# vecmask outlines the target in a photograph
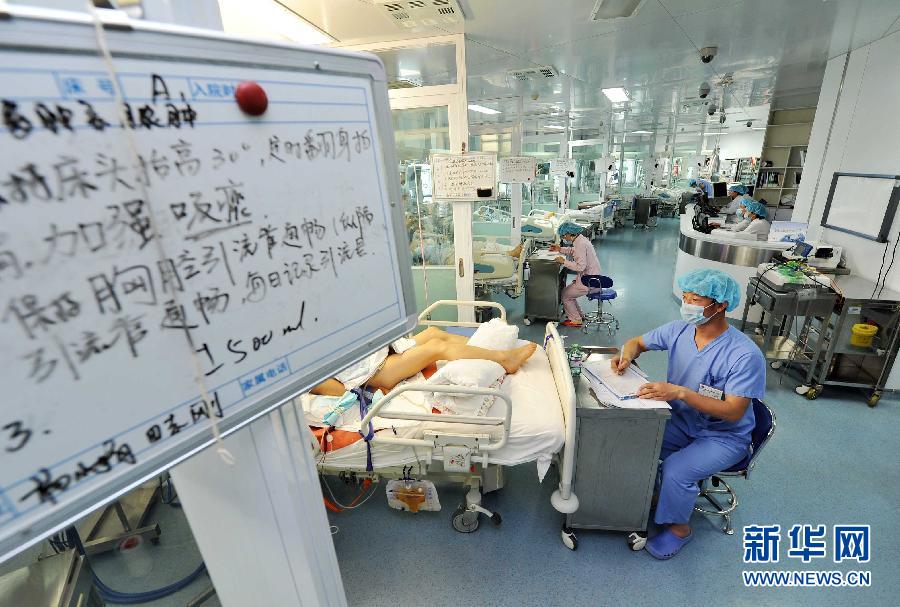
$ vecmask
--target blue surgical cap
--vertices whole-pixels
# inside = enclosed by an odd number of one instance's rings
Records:
[[[745,203],[745,207],[747,211],[761,218],[767,217],[767,210],[765,205],[760,202],[754,200],[750,200]]]
[[[742,184],[735,184],[728,187],[728,191],[733,191],[740,195],[745,195],[747,192],[747,188]]]
[[[733,311],[740,302],[740,287],[736,280],[726,273],[718,270],[706,269],[695,269],[683,275],[678,278],[678,286],[684,292],[690,292],[700,296],[710,298],[719,303],[727,303],[726,311]]]
[[[697,183],[696,179],[690,179],[689,182],[689,186],[695,186]]]
[[[578,235],[583,233],[584,228],[573,222],[565,222],[560,225],[558,229],[558,233],[561,237],[569,234]]]

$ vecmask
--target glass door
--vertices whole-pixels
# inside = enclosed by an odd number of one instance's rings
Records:
[[[409,249],[415,289],[417,308],[420,312],[434,301],[441,299],[456,299],[456,288],[454,271],[454,238],[453,209],[450,203],[433,201],[430,158],[433,153],[447,153],[451,151],[450,128],[450,113],[447,105],[428,107],[393,108],[392,114],[398,169]]]

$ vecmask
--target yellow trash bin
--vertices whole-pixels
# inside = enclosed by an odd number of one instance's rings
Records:
[[[872,341],[878,330],[877,326],[864,323],[853,324],[851,331],[850,343],[854,346],[867,348],[871,347]]]

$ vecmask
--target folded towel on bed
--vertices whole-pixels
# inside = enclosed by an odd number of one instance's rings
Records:
[[[504,368],[496,362],[477,359],[451,361],[441,367],[426,383],[434,385],[474,388],[496,388],[500,386],[506,374]],[[487,396],[446,393],[433,393],[432,406],[442,413],[457,415],[484,415],[493,403],[494,397]]]

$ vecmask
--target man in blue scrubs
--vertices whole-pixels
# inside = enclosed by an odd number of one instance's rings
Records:
[[[713,198],[714,189],[712,183],[708,180],[700,178],[695,179],[691,179],[689,182],[689,186],[695,187],[703,191],[707,198]]]
[[[728,324],[724,312],[736,309],[740,300],[740,287],[732,277],[722,271],[702,269],[689,272],[678,278],[678,285],[684,291],[680,319],[628,340],[612,363],[613,368],[621,373],[642,353],[651,350],[668,350],[668,381],[648,383],[640,388],[638,397],[668,401],[672,408],[672,415],[666,426],[661,453],[661,481],[654,522],[666,528],[647,542],[646,550],[659,559],[669,559],[693,538],[689,522],[699,490],[697,482],[736,464],[747,455],[755,422],[750,399],[762,399],[765,391],[766,367],[762,352],[747,336]]]

